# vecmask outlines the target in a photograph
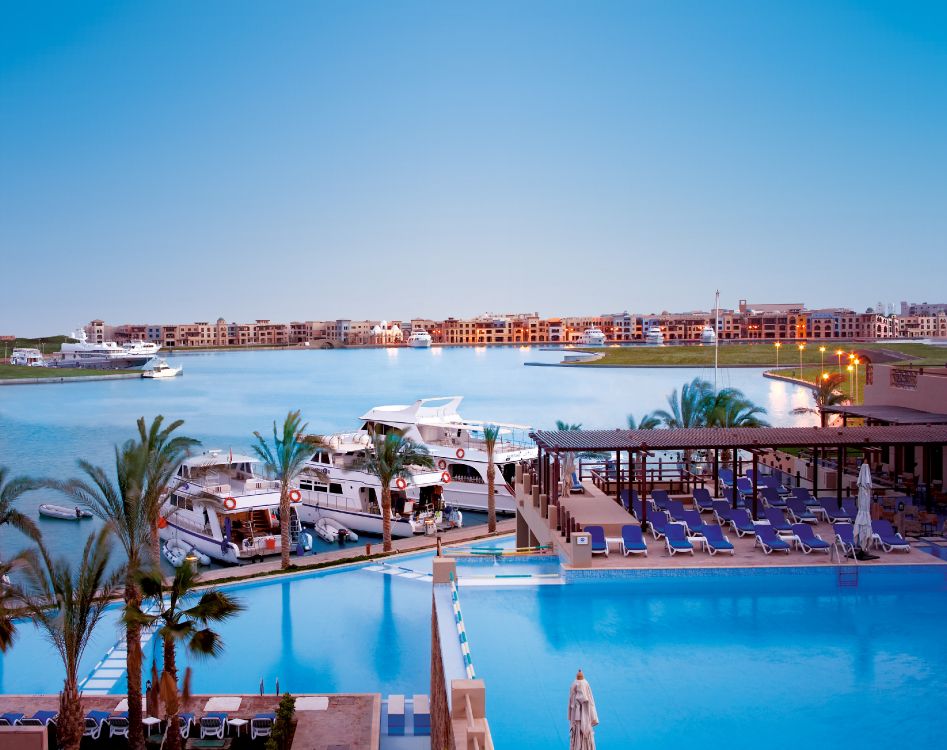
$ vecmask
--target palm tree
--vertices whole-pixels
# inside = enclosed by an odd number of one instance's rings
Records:
[[[225,621],[245,609],[238,600],[219,590],[204,591],[197,601],[193,603],[201,577],[186,560],[176,571],[170,583],[166,586],[159,570],[147,571],[139,576],[138,583],[143,595],[142,605],[126,605],[124,617],[126,623],[135,623],[139,628],[157,626],[157,634],[163,641],[163,667],[160,679],[160,689],[166,712],[167,728],[165,743],[166,750],[181,750],[181,740],[178,715],[180,708],[176,659],[176,648],[179,643],[185,646],[190,654],[200,658],[220,656],[224,647],[219,634],[211,628],[211,624]],[[185,696],[189,690],[185,677]],[[142,607],[146,602],[150,605],[146,610]]]
[[[496,470],[494,458],[495,445],[500,433],[499,426],[492,424],[484,424],[483,431],[487,457],[487,498],[488,520],[488,533],[496,532],[495,482],[495,476]]]
[[[12,647],[17,635],[16,621],[17,611],[21,604],[15,589],[9,582],[9,574],[24,566],[32,552],[26,552],[22,551],[6,562],[0,562],[0,654],[4,653]]]
[[[706,406],[708,397],[713,395],[713,388],[710,383],[695,377],[690,383],[685,383],[680,390],[680,396],[676,388],[666,399],[670,410],[656,410],[653,414],[653,418],[660,420],[667,428],[687,428],[704,426],[707,422]]]
[[[37,488],[41,483],[23,476],[8,478],[8,471],[6,467],[0,466],[0,525],[8,524],[17,529],[35,541],[39,539],[39,531],[32,519],[16,510],[14,506],[17,499],[26,492]]]
[[[653,413],[649,413],[642,416],[638,422],[632,414],[627,415],[628,430],[649,430],[658,428],[662,420]]]
[[[114,533],[125,554],[126,562],[121,571],[124,578],[124,599],[126,606],[139,606],[142,594],[136,582],[142,571],[154,567],[158,561],[152,549],[150,507],[143,501],[143,486],[147,483],[148,453],[141,446],[129,439],[121,449],[115,448],[115,481],[101,468],[83,460],[77,462],[84,478],[72,480],[58,487],[74,501],[86,507]],[[132,750],[143,750],[145,744],[142,709],[142,666],[141,629],[139,624],[129,620],[126,624],[128,717],[129,723],[128,741]]]
[[[823,376],[813,394],[815,407],[795,407],[791,413],[796,415],[807,414],[819,414],[821,427],[825,427],[827,423],[827,416],[824,411],[827,407],[841,405],[849,402],[849,398],[837,389],[844,379],[842,375],[836,373]]]
[[[725,387],[707,399],[706,416],[708,426],[721,427],[765,427],[770,425],[763,417],[766,413],[766,409],[756,404],[746,397],[739,389]]]
[[[145,464],[144,470],[145,474],[142,490],[142,501],[146,510],[150,527],[152,554],[155,560],[160,560],[160,540],[158,532],[160,510],[167,487],[178,466],[190,449],[199,445],[200,441],[193,438],[173,433],[184,424],[184,420],[176,420],[163,427],[164,416],[158,415],[148,426],[143,416],[138,419],[138,449],[143,452]]]
[[[274,420],[272,445],[268,443],[259,432],[253,432],[256,442],[253,446],[254,451],[264,464],[269,473],[280,482],[281,567],[286,570],[290,564],[290,520],[291,514],[290,501],[291,483],[303,472],[306,463],[312,455],[312,448],[302,439],[307,425],[301,423],[301,414],[299,410],[289,412],[284,421],[281,435]]]
[[[410,475],[410,467],[415,466],[429,469],[434,467],[434,463],[427,448],[394,431],[386,435],[372,435],[372,451],[365,459],[362,465],[363,470],[378,477],[382,490],[383,551],[391,551],[391,483],[400,478],[408,479]]]
[[[570,452],[565,452],[560,455],[560,472],[563,480],[570,479],[572,474],[575,470],[575,462],[577,458],[586,459],[593,461],[607,461],[609,456],[605,453],[599,452],[585,451],[580,453]],[[582,429],[582,423],[570,423],[560,420],[556,420],[556,429],[560,431],[577,431]],[[571,485],[571,481],[565,483],[567,487]]]
[[[58,739],[62,750],[78,750],[84,729],[82,699],[78,689],[78,668],[85,650],[108,605],[108,600],[115,592],[120,580],[120,573],[107,574],[111,550],[111,530],[107,526],[88,536],[78,568],[73,569],[65,559],[52,559],[43,542],[38,543],[38,554],[31,554],[26,565],[26,587],[17,590],[17,595],[36,626],[42,629],[59,654],[65,668],[64,684],[60,696],[59,715],[57,721]]]

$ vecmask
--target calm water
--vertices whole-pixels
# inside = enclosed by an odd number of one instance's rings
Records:
[[[186,432],[202,440],[206,447],[246,449],[254,429],[267,433],[274,419],[281,419],[289,409],[301,409],[312,433],[358,428],[358,417],[376,404],[408,403],[420,397],[464,395],[463,415],[551,428],[557,419],[603,428],[624,426],[626,418],[663,406],[666,393],[695,376],[712,379],[712,369],[575,369],[522,366],[525,361],[558,361],[562,355],[533,348],[437,348],[428,350],[261,351],[257,352],[180,354],[168,358],[185,369],[185,376],[168,381],[137,380],[54,385],[0,387],[0,461],[15,473],[64,478],[74,475],[76,458],[82,457],[97,463],[110,463],[114,444],[131,436],[138,416],[186,419]],[[763,378],[757,369],[720,370],[720,384],[738,387],[768,410],[774,424],[807,423],[811,418],[789,416],[792,407],[812,401],[807,390]],[[77,539],[90,531],[95,521],[73,524],[42,519],[40,526],[52,546],[69,557],[77,553]],[[39,502],[61,500],[50,493],[35,493],[20,500],[20,510],[35,517]],[[22,546],[22,537],[5,527],[0,530],[0,555]]]

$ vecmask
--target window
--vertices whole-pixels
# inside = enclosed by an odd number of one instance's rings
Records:
[[[343,490],[341,484],[337,483],[330,483],[329,488],[329,492],[332,494],[343,494]]]

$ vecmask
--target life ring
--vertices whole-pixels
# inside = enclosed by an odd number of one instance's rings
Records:
[[[456,451],[456,456],[459,460],[464,458],[465,452],[463,448],[458,448]]]
[[[437,464],[437,465],[440,470],[444,470],[447,468],[447,464],[446,460],[442,459],[440,459]]]
[[[158,518],[157,524],[158,528],[162,528],[162,529],[167,527],[168,523],[165,517],[163,516],[162,516]]]
[[[406,488],[407,484],[406,480],[402,477],[398,477],[395,483],[397,488],[402,491]]]
[[[234,497],[226,497],[223,503],[226,510],[232,510],[236,508],[236,501]]]
[[[289,494],[290,501],[293,503],[299,503],[301,500],[301,492],[297,489],[292,489]]]
[[[449,472],[445,471],[441,474],[441,479],[442,483],[446,484],[450,483],[451,479]]]

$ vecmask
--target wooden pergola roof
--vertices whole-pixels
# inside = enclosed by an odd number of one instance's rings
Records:
[[[861,448],[877,446],[912,445],[947,445],[947,425],[886,425],[880,426],[834,427],[685,428],[644,430],[593,430],[537,431],[530,434],[539,447],[550,452],[685,450],[710,449],[808,447],[838,447]]]
[[[841,405],[824,407],[825,413],[839,414],[851,418],[865,419],[899,425],[947,425],[947,414],[930,412],[911,408],[893,405]]]

